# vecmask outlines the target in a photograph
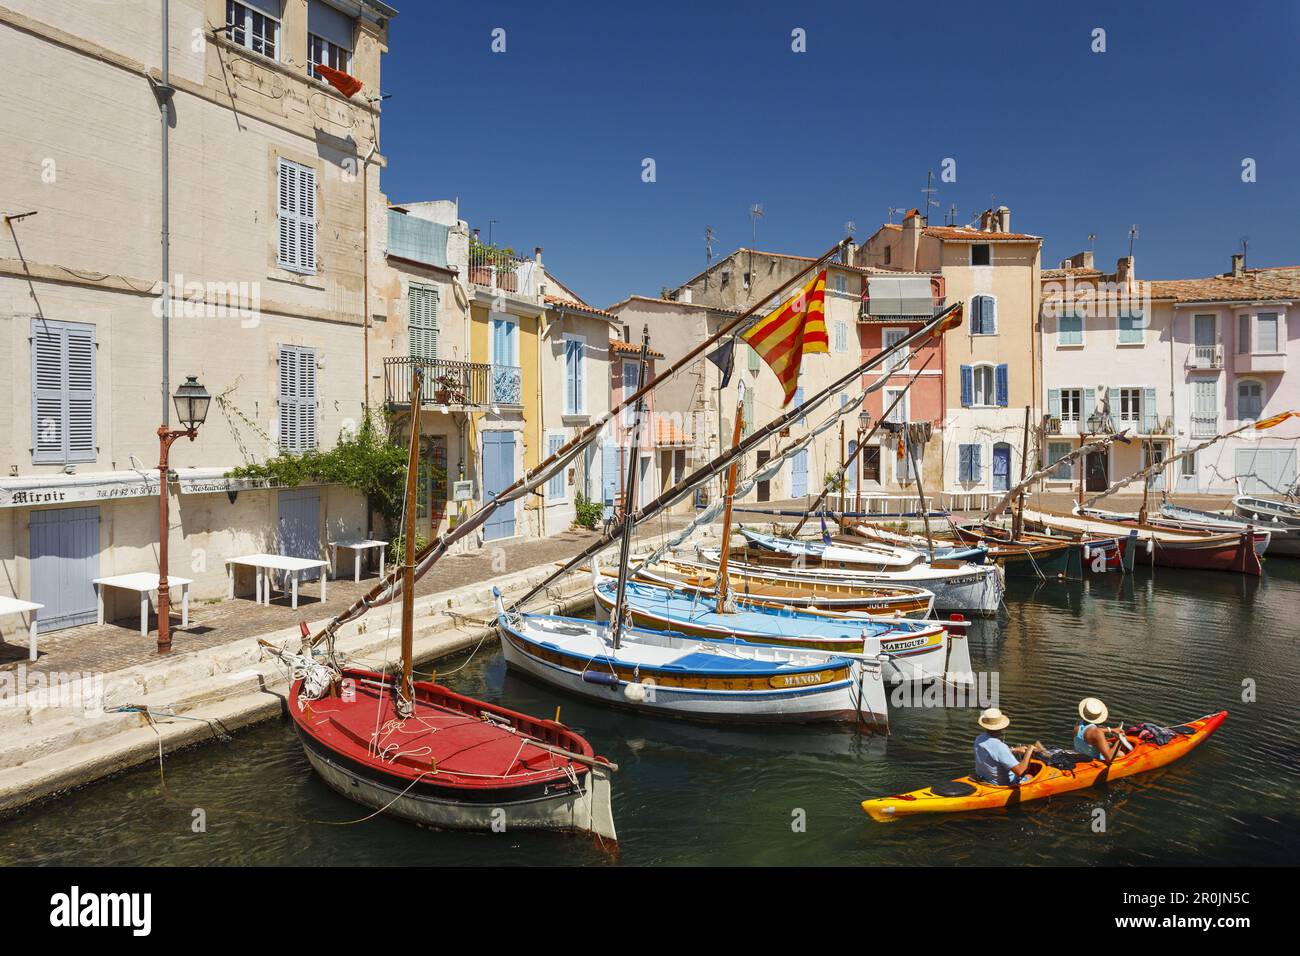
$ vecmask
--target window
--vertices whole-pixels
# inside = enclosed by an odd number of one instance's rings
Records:
[[[892,256],[892,246],[885,246],[884,251],[883,264],[887,265],[891,264]]]
[[[686,455],[685,450],[680,449],[673,452],[673,461],[672,480],[674,486],[678,485],[683,481],[685,470]]]
[[[848,352],[848,331],[846,323],[841,320],[835,323],[835,352],[841,354]]]
[[[279,13],[279,0],[246,0],[242,2],[227,0],[226,9],[226,36],[231,42],[272,59],[277,58],[280,23],[276,18]]]
[[[969,484],[980,483],[982,474],[982,447],[978,444],[960,444],[959,449],[959,482]]]
[[[862,479],[866,481],[880,483],[880,447],[876,445],[870,445],[863,448],[861,459]]]
[[[620,401],[626,401],[638,391],[639,375],[639,362],[625,356],[621,362],[622,395]],[[635,419],[635,405],[628,405],[623,411],[623,427],[631,427]]]
[[[407,289],[409,355],[413,358],[432,360],[437,359],[439,290],[435,287],[413,284]]]
[[[279,349],[279,444],[286,453],[297,454],[314,449],[317,445],[317,365],[315,349],[296,346],[281,345]]]
[[[586,415],[585,348],[585,338],[574,335],[565,337],[565,415]]]
[[[883,408],[888,409],[902,393],[902,399],[884,421],[900,423],[908,420],[909,397],[905,388],[893,388],[885,387],[883,397]]]
[[[1240,314],[1237,319],[1237,331],[1236,352],[1239,354],[1248,354],[1250,351],[1250,316],[1247,314]]]
[[[277,263],[285,269],[305,274],[316,274],[316,173],[314,169],[283,158],[278,158],[278,236]]]
[[[991,265],[991,246],[986,243],[977,243],[971,245],[971,266],[987,266]]]
[[[1068,442],[1061,442],[1049,441],[1047,445],[1047,464],[1056,464],[1057,466],[1050,476],[1052,480],[1073,480],[1073,462],[1067,462],[1060,464],[1061,460],[1071,453],[1072,445]]]
[[[1117,340],[1119,344],[1141,344],[1143,340],[1143,332],[1145,324],[1145,318],[1142,313],[1121,315],[1118,318],[1118,329]]]
[[[845,276],[841,274],[837,274],[835,277],[835,291],[842,294],[846,292],[846,280]]]
[[[96,461],[96,343],[95,326],[34,319],[31,326],[33,463],[58,463],[91,462]]]
[[[1197,473],[1197,457],[1196,453],[1186,454],[1181,460],[1181,475],[1185,478],[1194,478]]]
[[[1121,388],[1119,392],[1120,406],[1120,418],[1122,422],[1133,423],[1141,421],[1142,415],[1142,389],[1136,388]]]
[[[882,348],[887,350],[908,336],[909,329],[905,328],[884,328],[882,332]],[[898,352],[888,358],[885,363],[885,371],[890,372],[907,368],[908,349],[900,349]]]
[[[1006,407],[1008,403],[1008,366],[1004,364],[996,365],[961,365],[961,391],[962,405],[966,407]]]
[[[1060,418],[1062,422],[1077,422],[1082,420],[1082,390],[1077,388],[1060,389]]]
[[[1061,315],[1058,321],[1058,345],[1065,346],[1076,346],[1083,345],[1083,317],[1079,315]]]
[[[1262,383],[1245,379],[1237,384],[1237,417],[1239,421],[1257,421],[1261,416],[1263,406]]]
[[[307,25],[308,31],[308,71],[311,76],[319,78],[315,68],[319,65],[324,65],[350,74],[355,31],[355,21],[338,10],[319,0],[309,0]]]
[[[565,469],[561,468],[547,483],[547,497],[549,501],[557,501],[566,499],[566,476]],[[547,458],[553,455],[563,446],[565,439],[562,433],[548,433],[547,438]]]
[[[990,295],[977,295],[971,301],[971,335],[993,335],[997,332],[996,309],[996,300]]]
[[[1256,320],[1256,351],[1262,353],[1275,353],[1279,351],[1278,320],[1278,313],[1260,313]]]

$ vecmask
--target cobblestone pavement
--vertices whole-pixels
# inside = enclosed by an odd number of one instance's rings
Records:
[[[191,601],[189,627],[180,628],[179,602],[173,605],[172,622],[173,655],[200,650],[292,626],[299,620],[316,621],[341,612],[376,584],[378,577],[373,572],[358,583],[349,577],[328,581],[328,601],[319,601],[319,583],[303,584],[300,589],[298,610],[291,609],[289,596],[277,593],[269,606],[256,604],[251,595],[206,602]],[[158,659],[156,617],[151,614],[149,635],[140,635],[138,613],[103,625],[91,624],[38,635],[39,661],[28,665],[32,672],[109,672]],[[597,537],[593,532],[570,530],[544,538],[487,545],[473,553],[446,555],[415,587],[417,598],[478,583],[485,585],[502,576],[568,558]],[[24,641],[0,644],[0,669],[12,669],[27,662],[28,647]],[[686,516],[673,516],[664,522],[653,520],[639,531],[651,535],[686,523]]]

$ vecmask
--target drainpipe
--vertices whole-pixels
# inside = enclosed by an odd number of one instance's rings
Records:
[[[160,189],[161,211],[161,262],[163,301],[161,336],[162,368],[161,388],[162,424],[168,428],[170,421],[169,339],[171,311],[169,222],[169,130],[171,119],[170,107],[173,93],[170,83],[169,68],[169,0],[161,0],[161,43],[160,82],[155,91],[160,110],[161,182]],[[167,495],[165,480],[159,494]]]

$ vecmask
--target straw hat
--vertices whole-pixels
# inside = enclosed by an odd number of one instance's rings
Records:
[[[1093,697],[1086,697],[1080,703],[1078,709],[1081,719],[1085,722],[1091,724],[1100,724],[1105,723],[1108,717],[1108,710],[1106,706],[1100,699]]]
[[[982,712],[978,720],[979,725],[986,730],[993,731],[1001,730],[1007,727],[1011,721],[999,708],[989,708]]]

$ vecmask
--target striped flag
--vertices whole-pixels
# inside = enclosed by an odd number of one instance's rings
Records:
[[[1300,417],[1300,412],[1294,411],[1287,411],[1261,421],[1256,422],[1253,427],[1256,431],[1271,428],[1293,417]]]
[[[964,305],[959,302],[951,314],[942,320],[930,333],[930,337],[940,337],[944,332],[961,325],[963,319]]]
[[[824,308],[826,271],[824,270],[782,305],[740,336],[773,370],[785,391],[784,407],[795,395],[802,356],[806,353],[829,353],[829,343],[824,317]]]

